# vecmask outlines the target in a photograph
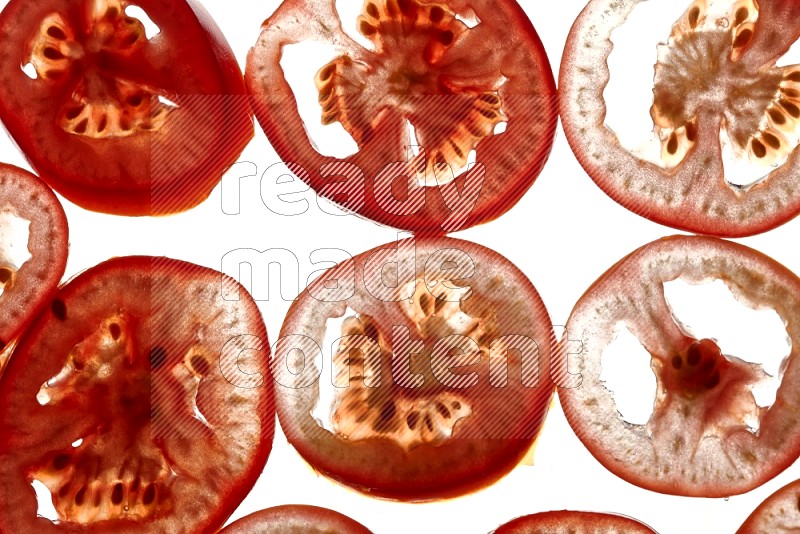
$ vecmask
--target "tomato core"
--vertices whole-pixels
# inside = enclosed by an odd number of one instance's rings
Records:
[[[442,185],[450,182],[467,165],[469,154],[481,140],[493,134],[496,125],[507,120],[502,99],[498,93],[503,79],[483,80],[466,84],[447,75],[446,54],[450,48],[458,46],[458,36],[470,30],[447,5],[426,5],[412,0],[386,2],[367,2],[358,22],[358,30],[374,44],[374,51],[357,61],[347,55],[340,56],[321,68],[315,76],[324,125],[339,121],[360,146],[370,140],[373,128],[385,109],[398,110],[419,133],[420,143],[428,150],[426,162],[420,162],[417,179],[428,186]],[[371,95],[372,99],[365,99],[364,93]]]

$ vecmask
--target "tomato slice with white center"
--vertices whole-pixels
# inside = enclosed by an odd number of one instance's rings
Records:
[[[68,238],[67,220],[58,200],[51,190],[32,174],[11,165],[0,164],[0,354],[17,337],[39,308],[45,304],[53,294],[64,272],[67,258]],[[0,369],[4,366],[0,355]]]
[[[800,192],[795,184],[800,167],[800,65],[775,66],[800,36],[800,20],[794,0],[694,0],[675,24],[658,51],[650,116],[661,145],[660,156],[652,161],[623,147],[615,132],[605,122],[607,110],[604,91],[611,75],[607,62],[613,49],[612,33],[623,25],[640,2],[633,0],[591,0],[574,24],[565,49],[560,75],[560,110],[566,136],[586,172],[610,197],[630,210],[659,223],[698,233],[722,236],[743,236],[764,232],[795,217],[800,211]],[[761,178],[750,185],[733,182],[723,167],[723,148],[730,149],[741,164],[745,162],[760,169]]]
[[[43,180],[71,201],[89,210],[124,215],[159,215],[187,210],[204,200],[253,135],[253,126],[241,72],[225,39],[208,14],[196,2],[181,0],[166,2],[151,0],[47,0],[34,2],[11,0],[0,15],[3,37],[0,42],[0,119]],[[159,31],[149,36],[143,20],[134,17],[133,7],[143,10]]]
[[[407,239],[365,252],[318,277],[290,308],[273,359],[277,410],[281,425],[290,443],[320,473],[371,495],[414,501],[453,497],[491,484],[520,462],[539,433],[554,390],[549,374],[549,360],[555,337],[545,307],[530,281],[506,259],[482,246],[449,238]]]
[[[642,247],[613,266],[578,300],[566,327],[572,338],[582,341],[580,348],[564,340],[559,367],[579,376],[560,376],[559,397],[570,425],[590,452],[611,472],[638,486],[662,493],[692,496],[723,497],[747,492],[780,473],[800,456],[800,422],[794,414],[800,399],[800,279],[777,262],[750,248],[715,238],[682,236],[665,238]],[[771,407],[758,404],[752,390],[771,378],[761,365],[721,351],[715,339],[696,339],[674,314],[666,300],[663,284],[677,280],[694,285],[721,280],[739,302],[752,309],[773,309],[785,325],[792,348],[779,370],[780,384]],[[618,411],[614,395],[601,377],[603,355],[624,326],[650,355],[650,365],[657,385],[652,414],[644,424],[629,423]],[[635,353],[627,352],[620,356],[632,367]]]
[[[737,534],[774,534],[791,533],[800,531],[800,481],[795,481],[783,487],[768,497],[747,519],[737,531]]]
[[[367,528],[350,518],[332,510],[315,506],[303,505],[283,505],[259,511],[242,518],[229,525],[220,532],[227,534],[259,534],[263,533],[278,534],[293,534],[297,533],[312,534],[372,534]]]
[[[236,291],[236,282],[210,269],[167,258],[128,257],[110,260],[83,273],[62,288],[21,337],[0,382],[0,448],[5,452],[0,470],[0,531],[5,532],[216,532],[255,483],[271,449],[274,426],[273,390],[268,377],[268,348],[265,328],[257,307],[240,287],[240,301],[223,300],[221,291]],[[38,516],[34,483],[40,483],[57,514],[57,522]],[[239,375],[248,372],[249,382]]]
[[[356,29],[370,44],[363,46],[345,33],[334,2],[327,0],[291,0],[283,2],[263,26],[260,38],[248,56],[245,80],[254,99],[254,111],[273,147],[290,168],[321,195],[362,216],[387,225],[424,234],[443,234],[495,219],[512,207],[530,187],[542,168],[553,143],[557,114],[554,79],[544,49],[527,16],[514,0],[482,0],[429,2],[418,0],[365,0]],[[319,116],[323,124],[339,123],[358,145],[357,153],[341,159],[323,155],[309,135],[280,62],[288,46],[311,41],[333,45],[336,51],[333,61],[320,63],[314,80],[319,96]],[[499,133],[498,124],[505,123],[506,131]],[[469,164],[472,150],[477,164]]]
[[[539,534],[543,533],[552,534],[654,534],[653,530],[637,520],[624,516],[612,514],[591,512],[562,510],[539,513],[521,517],[503,525],[496,529],[492,534]]]

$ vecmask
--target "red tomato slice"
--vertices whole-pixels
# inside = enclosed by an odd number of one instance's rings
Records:
[[[58,199],[38,178],[23,170],[10,165],[0,164],[0,352],[19,335],[38,309],[46,303],[53,294],[64,272],[67,257],[68,239],[67,220]],[[0,369],[4,365],[0,356]]]
[[[132,3],[121,0],[11,0],[0,15],[0,25],[4,30],[0,53],[5,59],[0,67],[0,118],[40,176],[57,191],[84,208],[102,212],[129,215],[165,214],[187,210],[204,200],[253,135],[252,122],[242,77],[228,44],[208,14],[196,2],[143,0]],[[127,14],[131,6],[141,7],[161,32],[148,38],[143,22]],[[21,70],[27,64],[30,75]]]
[[[450,0],[436,3],[417,0],[366,0],[357,22],[360,33],[373,44],[369,50],[345,34],[333,0],[292,0],[283,2],[262,27],[261,36],[247,58],[246,81],[253,97],[256,115],[276,152],[298,176],[319,193],[355,213],[390,226],[427,234],[443,234],[495,219],[512,207],[530,187],[541,170],[552,146],[557,116],[554,81],[544,49],[528,18],[514,0]],[[323,125],[338,121],[358,144],[359,152],[342,160],[322,155],[306,131],[296,101],[280,63],[286,46],[311,41],[332,44],[337,57],[327,64],[320,63],[316,78]],[[475,150],[477,164],[460,176],[459,171],[467,166],[471,150]],[[504,134],[492,134],[499,123],[508,123]],[[423,147],[418,156],[409,156],[411,144]],[[416,143],[409,133],[409,125],[415,130]]]
[[[518,518],[499,527],[493,534],[538,534],[542,533],[553,534],[654,534],[653,530],[640,522],[625,516],[603,513],[564,510],[539,513]]]
[[[610,197],[627,208],[658,223],[695,232],[723,236],[743,236],[763,232],[790,220],[800,212],[800,194],[795,183],[800,167],[800,150],[796,149],[800,125],[800,65],[777,67],[776,62],[800,36],[800,20],[797,16],[797,2],[790,0],[731,0],[726,16],[711,14],[708,0],[695,0],[674,25],[655,67],[654,102],[650,111],[655,129],[662,143],[660,162],[650,163],[622,146],[614,131],[605,125],[606,105],[603,93],[610,77],[608,59],[612,51],[612,33],[623,24],[639,1],[592,0],[574,23],[566,46],[560,74],[560,100],[561,116],[568,141],[587,173]],[[735,185],[725,178],[720,132],[726,132],[729,145],[738,156],[761,166],[766,177],[749,186]]]
[[[579,373],[581,378],[561,376],[559,397],[570,425],[590,452],[610,471],[637,486],[663,493],[692,496],[723,497],[747,492],[777,475],[797,459],[800,452],[800,421],[793,415],[800,400],[800,279],[777,262],[747,247],[714,238],[681,236],[662,239],[640,248],[608,270],[578,301],[568,322],[567,331],[582,342],[582,349],[569,356],[570,373]],[[678,279],[694,285],[721,279],[739,302],[754,309],[773,309],[785,323],[792,350],[781,369],[781,380],[774,403],[768,408],[756,404],[752,389],[768,377],[761,366],[721,352],[714,340],[693,338],[673,315],[665,299],[663,283]],[[648,350],[658,389],[652,414],[646,424],[633,424],[621,418],[612,393],[600,379],[601,356],[614,339],[620,323]],[[562,345],[562,359],[569,349]],[[560,361],[562,372],[567,362]]]
[[[505,258],[479,245],[448,238],[405,240],[364,253],[326,273],[309,286],[289,310],[273,360],[279,421],[290,443],[317,471],[368,494],[404,500],[427,500],[455,496],[486,486],[508,472],[522,459],[540,430],[554,390],[549,374],[549,361],[554,335],[545,307],[529,280]],[[316,359],[323,350],[322,368]],[[327,391],[331,399],[320,400]]]
[[[766,499],[747,519],[737,531],[737,534],[776,534],[796,532],[800,531],[800,481],[794,481],[780,489]]]
[[[0,381],[0,450],[5,451],[0,473],[0,532],[80,532],[216,532],[245,496],[261,472],[270,451],[274,428],[274,403],[270,380],[244,387],[231,369],[266,377],[268,348],[265,328],[255,304],[248,296],[238,301],[223,301],[221,291],[236,290],[236,282],[210,269],[166,258],[133,257],[110,260],[80,275],[62,289],[22,336]],[[31,484],[39,480],[51,492],[58,523],[37,516],[37,500]]]
[[[242,518],[231,524],[220,532],[227,534],[258,534],[262,533],[279,534],[292,534],[296,533],[311,534],[372,534],[367,528],[346,516],[329,509],[305,505],[285,505],[259,511]]]

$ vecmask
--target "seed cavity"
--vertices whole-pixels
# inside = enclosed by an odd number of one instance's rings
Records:
[[[59,299],[54,299],[51,304],[51,313],[59,320],[64,322],[67,318],[67,311],[66,306],[63,300]]]

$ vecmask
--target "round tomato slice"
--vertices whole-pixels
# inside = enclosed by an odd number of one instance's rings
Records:
[[[564,510],[544,512],[521,517],[503,525],[496,529],[493,534],[538,534],[542,533],[553,534],[654,534],[653,530],[640,522],[625,516],[603,513]]]
[[[319,276],[290,308],[273,359],[278,415],[289,442],[319,472],[368,494],[403,500],[428,500],[459,495],[488,485],[512,469],[526,454],[543,423],[554,389],[549,376],[549,359],[555,336],[542,300],[527,278],[506,259],[483,246],[448,238],[407,239],[368,251]]]
[[[663,493],[692,496],[721,497],[743,493],[763,484],[795,461],[800,453],[800,421],[793,415],[800,398],[800,280],[777,262],[751,249],[715,238],[682,236],[662,239],[633,252],[605,273],[577,302],[566,327],[572,338],[581,340],[581,348],[562,346],[560,373],[568,366],[573,376],[560,375],[559,397],[570,425],[590,452],[610,471],[637,486]],[[695,339],[670,309],[665,297],[663,285],[676,279],[693,285],[721,280],[739,302],[753,309],[773,309],[784,322],[792,350],[780,368],[780,382],[774,403],[768,407],[757,405],[752,389],[771,378],[760,365],[722,352],[714,339]],[[613,394],[600,377],[602,356],[624,326],[649,353],[656,384],[656,395],[652,413],[645,424],[634,424],[624,419],[617,409]],[[633,366],[632,352],[622,356]]]
[[[0,45],[0,118],[40,176],[57,191],[84,208],[101,212],[129,215],[159,215],[187,210],[204,200],[253,135],[251,115],[240,70],[225,39],[208,14],[194,1],[61,0],[28,1],[11,0],[0,15],[0,26],[5,30]],[[137,7],[159,28],[157,34],[148,34],[143,20],[134,17]]]
[[[415,0],[366,0],[356,26],[369,45],[362,46],[345,33],[333,0],[291,0],[283,2],[263,26],[260,38],[248,56],[246,78],[258,120],[277,153],[297,175],[321,195],[362,216],[387,225],[424,234],[443,234],[495,219],[512,207],[532,185],[542,168],[553,143],[557,114],[554,80],[544,49],[527,16],[514,0],[449,0],[438,2]],[[280,62],[288,46],[311,41],[330,44],[337,50],[333,61],[321,64],[314,80],[319,96],[319,114],[323,124],[339,123],[358,145],[357,153],[342,159],[322,155],[308,133]],[[500,134],[499,124],[504,123],[507,129]],[[476,164],[470,163],[473,150]]]
[[[0,448],[5,452],[0,468],[0,532],[13,532],[216,532],[247,493],[261,472],[270,451],[274,429],[274,407],[271,381],[262,379],[269,373],[266,331],[256,305],[233,280],[207,268],[165,258],[130,257],[111,260],[80,275],[64,287],[24,333],[0,381]],[[57,521],[37,516],[37,481],[56,511]],[[224,301],[221,292],[241,289],[239,301]]]
[[[612,51],[612,33],[626,22],[639,0],[591,0],[573,25],[564,53],[559,80],[561,115],[567,139],[587,173],[613,199],[634,212],[662,224],[699,233],[723,236],[743,236],[764,232],[789,220],[800,212],[800,194],[794,184],[800,168],[800,150],[796,149],[800,133],[800,65],[777,67],[776,63],[800,36],[797,2],[785,0],[729,0],[721,7],[705,0],[694,0],[672,28],[671,34],[663,36],[667,44],[659,47],[654,79],[653,102],[650,112],[661,145],[660,158],[650,161],[624,147],[613,130],[605,124],[607,109],[603,94],[610,77],[608,59]],[[738,185],[725,175],[723,167],[723,146],[729,147],[738,159],[759,166],[763,177],[751,185]]]
[[[281,534],[305,533],[310,534],[372,534],[367,528],[346,516],[329,509],[305,505],[284,505],[256,512],[238,520],[223,529],[223,534],[258,534],[262,533]]]
[[[737,531],[737,534],[765,534],[788,533],[800,531],[800,481],[794,481],[780,489],[766,499],[747,519]]]
[[[64,272],[67,258],[68,238],[67,220],[58,200],[51,190],[32,174],[11,165],[0,164],[0,353],[16,338],[38,309],[46,303],[53,294]],[[4,366],[0,357],[0,369]]]

